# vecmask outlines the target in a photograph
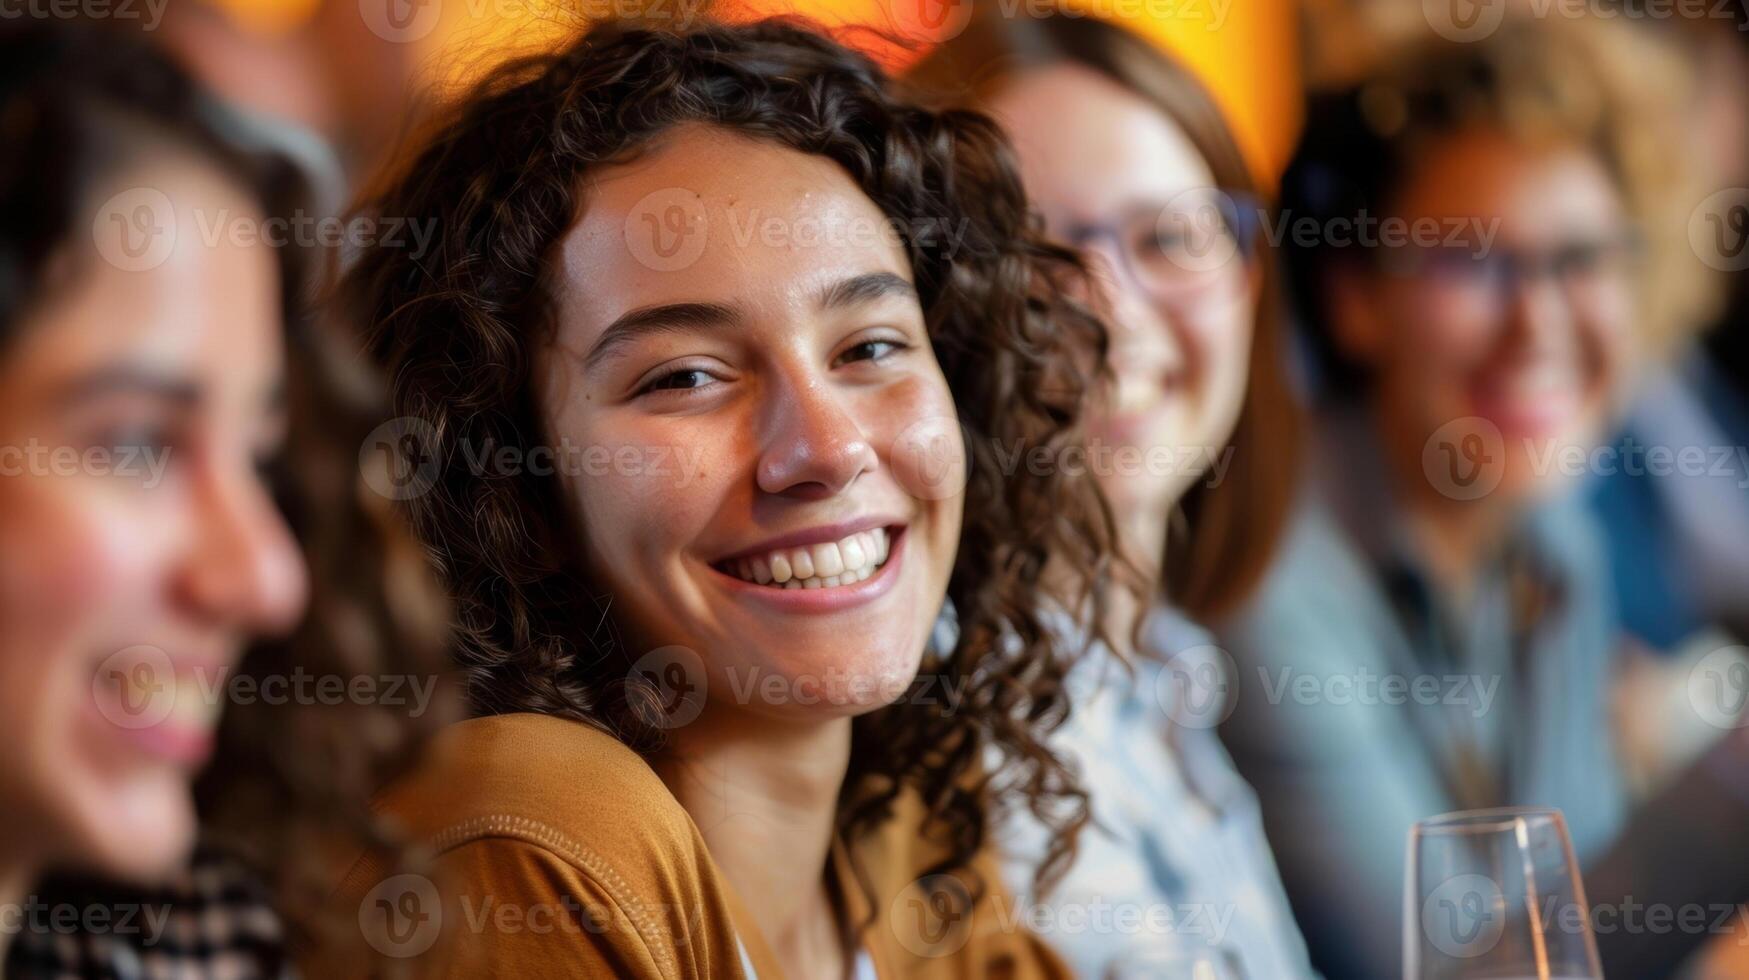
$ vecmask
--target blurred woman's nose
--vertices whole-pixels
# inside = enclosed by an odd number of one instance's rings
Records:
[[[763,449],[758,462],[757,481],[762,492],[811,499],[826,499],[843,491],[860,475],[878,468],[878,458],[861,425],[846,403],[846,396],[824,379],[810,377],[774,386],[762,420]]]
[[[293,536],[252,468],[240,465],[231,472],[221,472],[216,465],[204,466],[190,521],[194,537],[182,570],[183,598],[205,615],[253,633],[273,634],[288,630],[303,612],[308,592],[307,569]]]
[[[1558,278],[1548,275],[1535,276],[1520,276],[1512,283],[1505,310],[1508,343],[1520,353],[1533,353],[1556,349],[1569,341],[1574,315],[1571,302]]]

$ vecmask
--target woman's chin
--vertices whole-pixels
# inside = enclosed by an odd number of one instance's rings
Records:
[[[80,849],[80,861],[84,870],[120,880],[142,883],[159,881],[185,865],[198,837],[198,820],[187,780],[164,774],[132,776],[125,785],[112,788],[84,822],[86,845]]]
[[[916,678],[921,658],[920,652],[895,653],[890,651],[915,644],[914,639],[896,640],[890,646],[869,644],[867,637],[853,647],[845,645],[846,637],[838,637],[832,655],[824,658],[815,656],[735,667],[712,679],[711,700],[757,716],[795,721],[822,720],[865,715],[906,698]]]

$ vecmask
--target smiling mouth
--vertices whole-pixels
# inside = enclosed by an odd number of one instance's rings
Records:
[[[774,589],[818,589],[852,585],[869,579],[882,568],[891,554],[891,543],[897,532],[894,528],[879,527],[854,533],[836,541],[789,548],[778,548],[765,553],[731,560],[713,565],[718,571],[749,583]]]

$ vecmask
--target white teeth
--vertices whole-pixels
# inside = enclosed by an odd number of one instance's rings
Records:
[[[871,555],[865,555],[864,538],[860,533],[851,536],[844,541],[841,550],[844,567],[854,570],[862,567]]]
[[[814,546],[812,554],[816,574],[822,577],[834,577],[840,574],[845,568],[845,563],[837,544],[831,542]]]
[[[871,578],[890,555],[890,536],[884,527],[850,535],[839,541],[773,551],[765,555],[735,560],[719,567],[743,580],[779,588],[829,588],[857,583]]]

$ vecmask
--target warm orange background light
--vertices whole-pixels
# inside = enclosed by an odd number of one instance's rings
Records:
[[[1289,154],[1296,132],[1301,95],[1296,30],[1299,0],[1061,0],[1069,6],[1111,16],[1158,42],[1199,73],[1221,104],[1259,175],[1271,184]],[[656,4],[670,12],[695,9],[699,0],[386,0],[415,7],[436,7],[436,28],[413,42],[423,82],[443,87],[466,79],[486,65],[512,51],[544,47],[575,28],[577,17]],[[914,25],[920,12],[937,13],[958,3],[999,3],[1020,12],[1031,9],[1035,0],[727,0],[718,6],[742,14],[798,12],[832,26],[862,23],[891,29],[907,11]],[[296,28],[326,2],[353,7],[385,0],[212,0],[245,28],[264,34]],[[903,56],[894,50],[888,60]]]
[[[1113,18],[1160,44],[1197,72],[1226,112],[1239,141],[1260,176],[1272,184],[1290,154],[1297,130],[1301,100],[1298,42],[1296,32],[1298,5],[1293,0],[1065,0],[1063,6],[1104,15],[1108,12],[1149,11],[1154,15]],[[943,0],[742,0],[746,5],[774,12],[799,12],[829,23],[863,23],[892,26],[896,4],[939,6]],[[1001,3],[1017,11],[1032,9],[1029,0],[958,0],[962,2]]]

